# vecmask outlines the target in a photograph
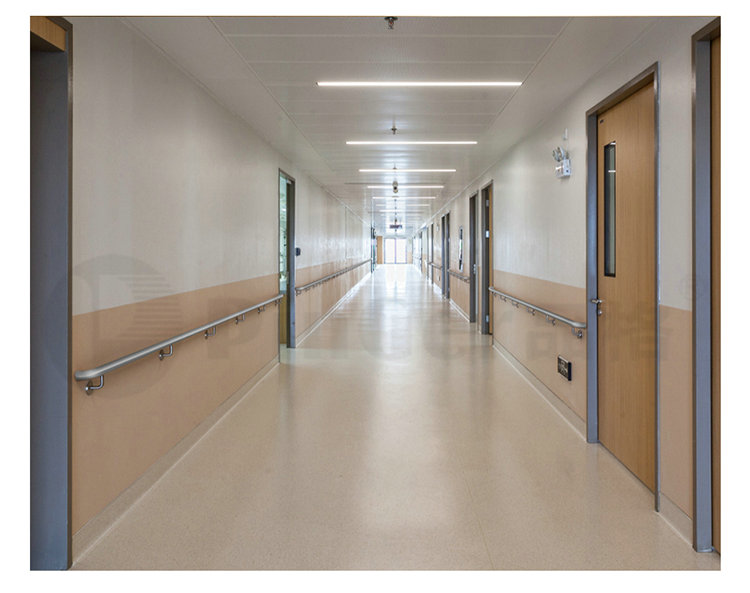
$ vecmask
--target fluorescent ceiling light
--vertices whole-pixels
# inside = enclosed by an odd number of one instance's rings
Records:
[[[346,141],[346,145],[476,145],[478,141],[412,141],[393,140],[389,141]]]
[[[359,172],[397,173],[408,172],[418,172],[422,173],[431,172],[456,172],[456,169],[398,169],[394,168],[392,169],[359,169]]]
[[[321,87],[516,87],[520,86],[523,82],[513,81],[320,81],[316,84]]]
[[[442,185],[416,185],[405,184],[397,186],[401,189],[409,188],[410,189],[440,189],[445,187]],[[371,185],[366,187],[369,189],[388,189],[393,187],[393,185]]]
[[[383,209],[385,210],[380,210],[377,212],[386,213],[396,213],[411,214],[415,214],[415,212],[407,212],[402,209],[403,210],[393,209]]]
[[[393,195],[391,196],[373,196],[372,199],[384,199],[405,200],[428,200],[437,199],[433,196],[403,196]]]

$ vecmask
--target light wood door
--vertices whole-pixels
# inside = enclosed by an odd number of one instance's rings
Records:
[[[598,334],[599,437],[601,442],[653,492],[655,486],[656,328],[656,279],[654,157],[654,87],[650,84],[598,116],[598,296],[601,301]]]
[[[711,315],[712,333],[712,536],[714,548],[720,553],[721,527],[720,515],[721,509],[721,379],[720,373],[721,365],[721,310],[720,306],[721,292],[720,244],[721,184],[720,174],[721,168],[721,112],[720,103],[721,97],[720,86],[721,74],[720,67],[721,53],[720,36],[711,41],[711,208],[712,226],[711,230],[712,244],[711,264],[712,276],[712,311]]]

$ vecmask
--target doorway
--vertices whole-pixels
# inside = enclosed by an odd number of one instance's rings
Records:
[[[450,283],[449,279],[450,261],[450,213],[446,213],[441,219],[441,223],[443,231],[441,236],[442,240],[441,252],[442,254],[442,293],[445,298],[450,298]]]
[[[407,241],[405,238],[393,237],[387,237],[384,239],[385,255],[385,264],[403,264],[407,263]]]
[[[480,330],[482,334],[492,334],[493,327],[492,310],[492,302],[489,288],[492,284],[492,185],[491,183],[481,190],[482,202],[482,218],[481,223],[482,233],[481,266],[480,274],[481,278],[481,286],[480,290],[481,298],[481,319]]]
[[[694,83],[693,106],[693,275],[694,279],[693,294],[693,440],[694,446],[693,547],[700,552],[721,551],[721,276],[721,147],[721,42],[720,19],[717,18],[693,36],[693,67]]]
[[[712,423],[711,427],[712,509],[712,545],[717,552],[721,553],[721,370],[721,205],[721,38],[718,36],[711,41],[711,350],[711,413]]]
[[[295,180],[279,170],[279,292],[284,295],[280,302],[279,315],[279,343],[290,348],[296,348],[295,321],[295,260],[296,252],[295,248],[294,231]]]
[[[596,296],[591,299],[596,308],[597,346],[598,440],[653,492],[657,493],[657,449],[656,442],[657,384],[657,286],[655,148],[655,76],[652,72],[607,106],[596,111],[596,201]]]
[[[434,223],[431,223],[429,235],[429,274],[430,282],[434,283],[434,265],[433,267],[434,259]]]
[[[71,498],[70,435],[72,302],[71,298],[72,124],[72,25],[63,19],[55,17],[32,16],[30,39],[30,283],[30,327],[29,405],[30,451],[30,569],[35,570],[65,570],[71,565]]]
[[[476,281],[477,272],[476,257],[476,208],[477,194],[473,194],[469,199],[469,272],[470,282],[469,309],[470,307],[469,316],[470,323],[476,322],[476,312],[477,308],[476,297],[477,290]]]

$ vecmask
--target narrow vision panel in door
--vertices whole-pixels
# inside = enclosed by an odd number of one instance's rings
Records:
[[[598,116],[598,292],[599,303],[598,351],[599,440],[648,487],[653,491],[655,487],[656,349],[656,276],[654,164],[654,93],[652,85],[648,85]]]

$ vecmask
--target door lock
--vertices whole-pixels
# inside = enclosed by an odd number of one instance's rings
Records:
[[[590,300],[591,303],[596,305],[597,307],[597,316],[601,316],[602,315],[601,304],[604,302],[600,299],[596,298]]]

